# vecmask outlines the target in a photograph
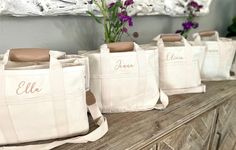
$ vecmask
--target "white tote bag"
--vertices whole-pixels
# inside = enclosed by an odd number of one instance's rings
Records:
[[[122,112],[141,111],[155,109],[161,109],[165,108],[168,104],[168,97],[159,89],[158,78],[158,56],[157,49],[151,50],[144,50],[134,43],[131,49],[133,51],[125,52],[111,52],[106,44],[102,45],[100,48],[100,52],[93,51],[88,54],[90,67],[90,84],[91,90],[94,94],[101,109],[103,113]],[[156,104],[160,98],[161,104]]]
[[[0,60],[0,144],[0,149],[10,149],[35,150],[40,149],[47,150],[66,143],[82,143],[90,141],[95,141],[103,136],[108,130],[106,118],[102,116],[96,103],[93,99],[93,95],[88,91],[86,95],[85,81],[86,71],[85,63],[88,58],[81,58],[77,56],[66,56],[61,52],[45,50],[50,54],[50,62],[36,62],[34,61],[41,58],[37,56],[28,62],[14,62],[8,61],[12,51],[8,51],[4,56],[3,60]],[[3,145],[10,144],[15,144],[43,140],[62,138],[66,137],[67,139],[39,145],[31,145],[19,146]],[[99,127],[89,134],[85,135],[89,129],[89,125],[87,113],[87,106],[94,120],[98,120]],[[23,59],[28,58],[29,54],[25,53],[25,56],[19,56]],[[64,59],[57,59],[62,56]],[[86,105],[86,96],[88,101]],[[17,56],[11,55],[18,59]],[[75,138],[67,138],[72,136]]]
[[[178,35],[160,35],[153,40],[158,42],[157,43],[159,50],[159,59],[160,65],[159,63],[160,73],[159,71],[160,77],[160,88],[169,95],[189,93],[200,93],[205,92],[205,85],[201,84],[200,71],[205,51],[205,47],[201,46],[190,46],[186,39]]]
[[[202,45],[207,47],[206,51],[206,55],[204,61],[201,72],[201,76],[202,80],[226,80],[233,79],[230,75],[230,69],[231,69],[235,53],[235,50],[232,39],[220,38],[218,32],[214,31],[210,31],[208,32],[195,33],[193,36],[195,44],[196,45]]]

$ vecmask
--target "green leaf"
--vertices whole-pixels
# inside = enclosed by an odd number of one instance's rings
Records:
[[[117,1],[116,5],[118,6],[116,7],[121,7],[123,5],[121,1]]]
[[[231,26],[230,25],[228,29],[231,33],[232,32],[236,33],[236,25],[232,25]]]
[[[97,22],[101,24],[102,24],[102,23],[101,19],[93,14],[93,13],[89,11],[85,12],[90,16],[94,18],[96,22]]]
[[[233,23],[236,24],[236,15],[233,19]]]

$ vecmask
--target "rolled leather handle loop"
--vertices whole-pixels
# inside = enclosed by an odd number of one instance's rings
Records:
[[[124,52],[133,51],[134,49],[134,43],[132,42],[117,42],[113,43],[108,43],[107,46],[111,53],[112,52]]]
[[[50,61],[50,57],[49,53],[50,51],[49,49],[35,48],[18,48],[14,49],[11,49],[9,53],[9,60],[17,62],[43,62]]]
[[[182,40],[182,39],[181,35],[177,34],[165,34],[161,35],[161,40],[162,38],[163,42],[178,42]]]
[[[217,33],[214,31],[203,31],[199,32],[199,35],[202,37],[207,37],[215,35]]]

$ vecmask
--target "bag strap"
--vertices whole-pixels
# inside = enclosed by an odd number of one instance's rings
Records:
[[[235,52],[234,53],[234,57],[232,63],[233,70],[232,70],[234,73],[235,74],[230,77],[230,80],[236,80],[236,41],[232,40],[232,47],[234,48]]]
[[[233,39],[228,39],[224,38],[224,40],[228,40],[228,42],[231,42],[232,54],[233,52],[232,56],[233,54],[231,66],[229,67],[234,67],[233,69],[234,75],[230,75],[229,80],[236,80],[236,65],[233,64],[236,63],[236,41],[231,40]],[[221,44],[219,44],[220,49],[224,49],[225,47],[221,45],[223,42],[222,40]],[[231,68],[230,69],[229,74],[231,70]],[[219,69],[221,69],[220,67]]]
[[[8,51],[4,56],[3,60],[0,63],[0,105],[2,105],[2,108],[0,110],[0,118],[4,118],[4,122],[3,120],[0,124],[0,133],[1,131],[6,141],[7,142],[11,143],[18,140],[17,134],[13,125],[13,123],[11,119],[10,114],[9,108],[6,104],[5,85],[5,66],[7,63],[9,55]]]
[[[182,93],[182,94],[193,93],[201,93],[199,92],[204,93],[206,92],[206,85],[202,84],[196,87],[186,88],[177,89],[167,90],[164,91],[169,95],[172,95]]]
[[[154,109],[161,110],[165,109],[168,105],[169,103],[169,99],[166,93],[164,93],[160,88],[159,92],[160,94],[159,99],[161,103],[162,104],[158,104],[158,102],[154,107]]]
[[[82,136],[78,136],[73,138],[71,138],[64,140],[55,141],[51,143],[41,144],[32,145],[20,146],[7,146],[0,148],[0,150],[48,150],[62,145],[68,143],[82,143],[93,142],[99,139],[105,135],[108,131],[108,125],[107,120],[101,113],[96,103],[96,101],[94,96],[89,90],[87,93],[86,91],[86,96],[88,109],[94,121],[98,126],[98,128],[97,128],[90,133],[86,135]]]
[[[156,106],[155,104],[154,109],[161,110],[165,109],[168,105],[169,103],[169,99],[167,95],[160,89],[159,88],[159,57],[158,50],[154,50],[154,57],[155,71],[154,69],[156,82],[157,87],[159,90],[159,99],[157,101]],[[158,104],[158,102],[160,99],[161,104]]]
[[[66,97],[65,92],[65,88],[63,68],[61,64],[55,57],[51,56],[52,55],[53,55],[51,51],[50,53],[50,60],[49,75],[50,81],[49,81],[51,93],[52,104],[54,113],[53,112],[55,119],[55,123],[57,134],[60,137],[69,133],[69,126],[67,112],[66,102],[65,97]],[[59,125],[64,124],[63,128]]]

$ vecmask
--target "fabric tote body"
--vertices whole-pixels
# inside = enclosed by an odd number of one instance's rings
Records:
[[[159,80],[158,69],[158,57],[157,48],[149,50],[145,50],[135,43],[132,43],[130,50],[125,52],[118,52],[120,47],[119,46],[118,51],[112,51],[109,45],[105,44],[100,47],[100,52],[96,51],[90,52],[86,54],[89,58],[90,63],[90,84],[91,90],[94,94],[103,113],[108,113],[121,112],[142,111],[154,109],[164,109],[168,104],[168,97],[159,89],[159,85],[158,78]],[[161,103],[157,104],[159,99]]]
[[[186,39],[179,35],[167,34],[165,35],[159,35],[153,40],[156,41],[159,49],[159,64],[160,84],[160,88],[169,95],[189,93],[201,93],[206,91],[205,85],[201,84],[200,72],[202,64],[204,58],[205,48],[204,46],[192,46],[188,43]]]
[[[206,53],[201,71],[201,76],[202,80],[209,81],[227,80],[236,79],[236,78],[230,75],[230,71],[232,67],[233,61],[235,55],[235,51],[236,49],[234,43],[231,39],[224,38],[220,38],[218,32],[214,31],[207,31],[209,32],[205,32],[195,33],[193,36],[195,45],[199,45],[206,46]]]
[[[8,50],[0,62],[0,121],[0,149],[12,149],[27,150],[50,149],[66,143],[84,143],[90,141],[94,141],[102,137],[108,130],[106,118],[103,117],[97,106],[92,93],[88,89],[87,77],[89,69],[87,68],[88,58],[75,55],[67,55],[63,52],[44,50],[46,49],[24,49],[16,50]],[[89,126],[87,112],[87,107],[98,126],[98,128],[88,134]],[[51,143],[39,144],[27,144],[27,142],[31,142],[43,140],[56,139],[59,138],[67,138],[64,140],[59,140]],[[42,53],[41,58],[34,55],[36,53]],[[22,145],[16,145],[20,143],[25,143]]]

